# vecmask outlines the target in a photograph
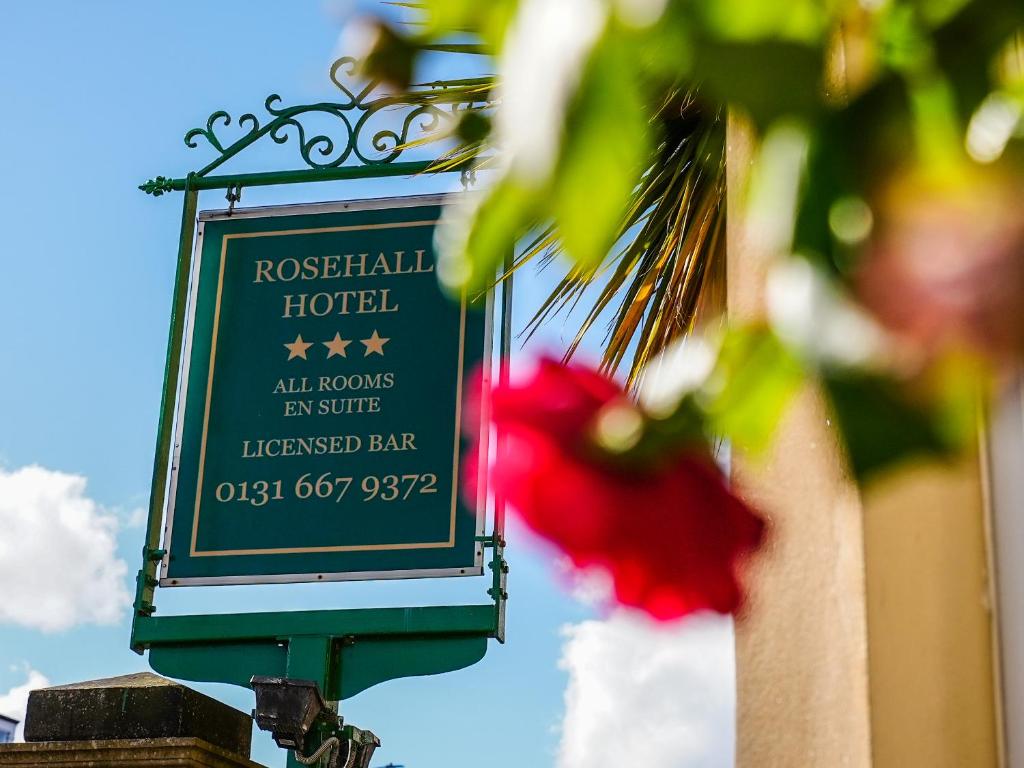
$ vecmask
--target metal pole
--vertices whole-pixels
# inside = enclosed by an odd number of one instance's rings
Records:
[[[495,638],[502,644],[505,640],[505,632],[507,601],[507,576],[509,568],[504,558],[506,510],[506,501],[503,494],[495,493],[494,502],[494,527],[492,569],[492,589],[496,607],[495,620]],[[500,355],[498,377],[499,386],[507,386],[509,379],[509,365],[512,325],[512,301],[513,277],[512,268],[514,264],[515,248],[514,243],[506,255],[504,262],[504,278],[502,282],[502,321],[499,338]],[[502,438],[501,433],[495,433],[496,451],[500,451]]]
[[[182,222],[178,252],[162,394],[146,533],[143,555],[143,565],[138,574],[133,616],[131,647],[140,655],[144,649],[135,642],[137,618],[150,616],[154,611],[154,591],[157,584],[157,566],[163,555],[160,546],[162,516],[172,435],[172,426],[180,364],[182,342],[198,202],[198,192],[191,184],[194,177],[190,174],[185,180]]]

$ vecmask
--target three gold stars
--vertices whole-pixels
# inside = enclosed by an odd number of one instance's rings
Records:
[[[289,352],[287,360],[298,359],[308,360],[307,353],[310,347],[314,346],[314,342],[306,342],[299,333],[293,342],[282,344]],[[381,337],[375,328],[369,338],[359,340],[365,346],[364,357],[374,354],[384,356],[384,345],[391,340],[387,337]],[[340,332],[337,332],[332,340],[320,342],[327,348],[327,359],[337,356],[347,358],[347,348],[353,341],[341,338]]]

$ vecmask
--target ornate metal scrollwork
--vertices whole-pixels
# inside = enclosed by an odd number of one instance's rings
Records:
[[[427,83],[397,95],[379,95],[379,82],[368,82],[359,87],[346,85],[346,80],[355,83],[359,65],[354,58],[344,57],[334,62],[330,72],[331,79],[345,97],[343,101],[284,107],[280,96],[274,93],[266,99],[265,108],[270,117],[263,122],[253,113],[243,114],[236,123],[245,131],[231,143],[225,143],[220,135],[233,121],[225,110],[212,113],[203,127],[192,128],[185,136],[185,144],[192,149],[198,147],[197,139],[202,138],[219,154],[195,176],[204,176],[268,134],[274,142],[285,145],[294,134],[301,159],[311,169],[336,168],[343,165],[381,165],[393,162],[404,152],[449,126],[454,127],[464,111],[487,108],[492,102],[490,78],[469,79],[443,85]],[[337,131],[309,134],[301,119],[305,115],[323,115],[337,123]],[[159,179],[146,183],[153,186],[152,195],[164,192]]]

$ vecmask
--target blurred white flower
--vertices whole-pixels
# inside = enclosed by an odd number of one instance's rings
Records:
[[[1022,113],[1020,100],[1007,93],[998,91],[989,95],[976,110],[970,121],[965,139],[966,148],[970,156],[975,160],[982,163],[991,163],[999,158],[1020,125]]]
[[[641,406],[654,417],[663,417],[672,413],[685,395],[701,387],[712,372],[718,356],[719,344],[707,334],[694,333],[674,341],[646,365],[639,379],[638,395]]]
[[[842,295],[817,269],[804,259],[792,258],[779,262],[769,274],[766,289],[767,313],[774,331],[786,342],[799,350],[812,361],[853,366],[867,363],[879,355],[883,345],[884,333],[870,317]]]
[[[544,183],[552,171],[557,156],[567,104],[578,82],[588,55],[604,26],[608,9],[601,0],[525,0],[508,33],[499,67],[501,109],[497,113],[495,123],[497,140],[509,159],[511,173],[527,186],[538,186]]]
[[[792,242],[802,176],[804,172],[809,144],[807,130],[799,124],[783,121],[773,126],[766,135],[757,154],[752,171],[747,202],[747,238],[769,254],[781,254],[790,252]]]
[[[617,15],[625,24],[637,28],[643,28],[651,26],[661,18],[667,4],[667,0],[614,0],[614,4]]]
[[[467,240],[474,220],[484,199],[483,195],[476,193],[453,194],[443,208],[441,218],[435,230],[434,243],[437,256],[436,270],[439,283],[450,291],[458,290],[470,280],[473,264],[467,255]]]

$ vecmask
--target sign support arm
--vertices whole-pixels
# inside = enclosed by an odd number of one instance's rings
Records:
[[[240,185],[248,187],[344,180],[412,176],[426,173],[455,172],[474,167],[485,159],[478,159],[473,162],[462,162],[438,170],[436,161],[414,161],[383,163],[371,165],[346,166],[204,176],[193,175],[189,178],[171,178],[158,176],[143,183],[138,188],[145,193],[156,196],[175,191],[185,191],[218,190]]]

